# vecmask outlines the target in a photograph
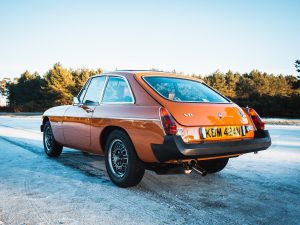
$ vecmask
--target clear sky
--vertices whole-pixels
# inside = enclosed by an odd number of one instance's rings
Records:
[[[231,70],[243,73],[256,69],[270,73],[295,74],[294,61],[300,58],[300,1],[294,0],[284,0],[280,1],[272,0],[231,1],[187,0],[129,1],[53,0],[49,1],[43,0],[0,0],[0,77],[9,76],[13,77],[18,76],[27,69],[32,72],[36,71],[43,75],[55,62],[60,62],[66,67],[79,68],[83,67],[92,68],[102,68],[106,70],[123,69],[145,69],[156,68],[164,70],[174,70],[185,73],[208,74],[217,70],[224,71]]]

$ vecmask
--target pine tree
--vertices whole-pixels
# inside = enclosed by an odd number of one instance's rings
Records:
[[[226,93],[224,93],[227,97],[231,98],[236,97],[236,86],[240,79],[241,75],[238,73],[233,73],[233,72],[229,70],[225,75],[226,85]]]
[[[20,76],[20,78],[11,83],[8,84],[8,97],[11,109],[15,111],[44,111],[44,105],[45,94],[42,90],[42,86],[43,80],[38,73],[31,74],[30,72],[26,71]]]
[[[300,73],[300,60],[296,60],[295,63],[296,71]]]
[[[226,80],[224,74],[218,71],[216,71],[211,75],[207,77],[204,78],[204,79],[206,83],[220,92],[225,95],[227,91]]]
[[[48,71],[44,77],[45,81],[45,88],[48,93],[49,93],[50,100],[54,101],[55,105],[60,105],[71,104],[72,102],[73,96],[73,92],[75,85],[72,74],[72,71],[62,67],[61,63],[56,63],[53,67],[53,68]]]
[[[6,79],[2,79],[0,82],[0,95],[6,96],[7,94],[7,89],[8,83]]]
[[[95,70],[83,69],[77,69],[79,70],[72,71],[72,78],[74,82],[74,87],[72,91],[72,92],[74,96],[77,95],[85,83],[88,79],[90,77],[97,74],[101,74],[102,72],[102,70],[100,69]]]

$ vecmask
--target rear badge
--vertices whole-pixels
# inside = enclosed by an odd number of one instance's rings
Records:
[[[220,119],[224,118],[223,117],[222,113],[218,112],[220,113],[217,114]]]
[[[184,113],[183,115],[186,117],[190,117],[194,115],[191,113]]]

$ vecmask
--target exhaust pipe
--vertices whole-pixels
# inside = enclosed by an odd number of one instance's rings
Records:
[[[198,173],[202,176],[206,176],[207,175],[207,171],[202,168],[197,164],[193,164],[195,165],[192,165],[192,170],[193,170]]]
[[[187,170],[192,170],[198,173],[202,176],[206,176],[207,172],[206,170],[199,166],[198,162],[196,161],[198,160],[192,160],[191,162],[184,164],[184,166],[186,169]]]

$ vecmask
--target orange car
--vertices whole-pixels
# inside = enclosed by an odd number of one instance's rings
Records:
[[[126,187],[137,185],[141,180],[147,168],[160,174],[173,173],[189,173],[194,170],[202,174],[219,172],[225,167],[229,159],[245,153],[254,152],[267,149],[271,145],[271,141],[268,131],[264,129],[264,124],[257,113],[252,108],[241,108],[230,100],[205,84],[203,81],[195,78],[168,73],[149,71],[117,71],[93,76],[88,80],[74,101],[73,105],[61,106],[50,108],[43,115],[42,129],[45,153],[53,158],[60,155],[64,146],[95,154],[105,155],[105,162],[108,175],[117,186]]]

